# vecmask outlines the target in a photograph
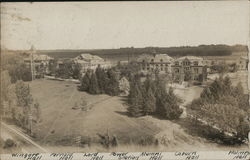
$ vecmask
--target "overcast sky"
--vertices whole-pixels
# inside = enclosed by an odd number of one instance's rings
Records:
[[[196,45],[205,44],[247,44],[249,35],[249,1],[202,1],[174,2],[96,2],[54,3],[49,2],[43,3],[1,3],[1,32],[2,38],[1,43],[5,48],[12,49],[28,49],[33,45],[38,49],[83,49],[133,47],[160,46],[159,47]]]

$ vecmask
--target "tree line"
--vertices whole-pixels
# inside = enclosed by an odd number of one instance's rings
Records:
[[[230,143],[242,143],[247,137],[250,128],[246,118],[250,116],[249,102],[248,100],[249,96],[245,93],[240,82],[237,86],[233,86],[231,81],[228,76],[224,77],[221,76],[205,88],[198,99],[192,101],[192,102],[188,107],[190,112],[198,118],[202,119],[209,123],[209,126],[215,126],[220,129],[221,133],[215,136],[210,135],[214,135],[215,131],[212,131],[211,128],[202,128],[207,135],[211,137],[216,138],[226,143],[228,142],[226,138],[224,133],[232,133],[233,137],[230,139]]]
[[[129,103],[128,111],[132,117],[138,117],[148,115],[153,115],[158,116],[165,119],[177,119],[182,113],[183,112],[179,105],[181,101],[174,93],[172,88],[166,89],[166,81],[158,76],[157,75],[154,81],[150,76],[147,76],[146,80],[142,83],[139,76],[134,76],[133,80],[131,81],[130,90],[128,98],[128,105]]]
[[[11,83],[15,83],[19,80],[26,81],[30,81],[32,80],[32,76],[30,66],[28,66],[24,63],[23,58],[21,55],[15,54],[4,54],[1,56],[2,60],[2,64],[1,66],[3,71],[6,70],[8,71],[8,76],[9,74]]]
[[[1,113],[4,119],[9,119],[26,130],[28,132],[32,135],[31,124],[32,122],[33,126],[33,127],[41,121],[41,110],[38,101],[33,98],[30,89],[29,84],[26,83],[21,80],[19,80],[15,83],[11,83],[11,78],[7,70],[1,71]]]
[[[107,94],[113,96],[115,96],[119,94],[120,93],[119,88],[119,74],[114,69],[110,69],[106,70],[100,67],[99,67],[94,71],[88,70],[85,74],[81,79],[81,84],[79,88],[81,91],[85,91],[91,94]]]
[[[57,77],[65,79],[73,78],[74,79],[79,79],[81,76],[81,66],[78,64],[77,64],[70,60],[66,60],[62,61],[62,62],[61,66],[57,68],[56,65],[57,62],[55,61],[49,64],[49,70],[53,72],[51,73],[54,74],[56,78]]]

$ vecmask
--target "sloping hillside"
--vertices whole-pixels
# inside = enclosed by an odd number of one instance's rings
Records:
[[[36,128],[38,136],[38,140],[42,143],[53,145],[75,145],[73,140],[78,136],[92,137],[93,143],[98,142],[98,138],[97,134],[104,134],[108,132],[111,136],[117,136],[119,147],[113,150],[128,151],[136,150],[141,151],[164,151],[187,150],[193,150],[197,149],[201,150],[205,150],[209,148],[217,148],[217,145],[200,138],[189,135],[179,124],[166,120],[162,120],[149,116],[138,118],[132,118],[127,115],[124,97],[110,97],[106,95],[90,95],[84,92],[79,92],[77,89],[77,85],[72,82],[45,80],[36,80],[30,83],[33,96],[40,104],[42,112],[42,123]],[[135,143],[139,140],[151,136],[157,138],[160,142],[164,142],[166,144],[159,148],[153,147],[138,147]],[[90,107],[88,111],[83,111],[80,109],[72,109],[76,102],[80,104],[82,96],[86,100]],[[94,147],[91,151],[97,151]]]

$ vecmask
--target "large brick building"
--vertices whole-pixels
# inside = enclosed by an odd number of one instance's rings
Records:
[[[32,77],[32,79],[39,78],[43,77],[44,75],[49,73],[49,65],[54,59],[51,57],[47,55],[37,54],[36,51],[33,46],[32,46],[28,53],[27,52],[28,56],[24,57],[24,62],[27,66],[27,67],[31,69]]]
[[[164,74],[172,72],[171,71],[171,65],[174,60],[174,59],[166,54],[160,54],[152,55],[142,54],[137,60],[137,62],[140,66],[141,72],[144,74],[159,72],[160,74]]]
[[[183,57],[177,58],[171,66],[172,70],[172,78],[174,82],[176,82],[180,83],[184,81],[194,81],[203,82],[206,80],[207,76],[207,71],[206,67],[203,63],[203,59],[199,57],[191,56],[185,56]]]
[[[198,57],[192,56],[187,56],[174,59],[166,54],[147,55],[145,54],[140,56],[137,60],[137,62],[140,66],[141,73],[145,75],[154,73],[165,74],[171,77],[172,81],[177,83],[181,83],[184,81],[195,81],[202,82],[206,80],[207,71],[206,67],[203,63],[203,59]]]
[[[82,54],[74,58],[73,60],[75,63],[80,65],[81,67],[81,72],[84,73],[88,70],[90,69],[91,70],[95,71],[95,70],[99,65],[102,68],[107,69],[105,68],[109,68],[111,67],[111,63],[108,61],[106,61],[102,58],[98,56],[87,53],[83,53],[85,54]]]

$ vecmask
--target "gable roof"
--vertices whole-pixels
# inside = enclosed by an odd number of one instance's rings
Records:
[[[161,61],[166,62],[170,62],[174,60],[174,59],[166,54],[157,54],[154,56],[155,55],[143,54],[141,55],[137,58],[137,61],[143,62],[141,61],[145,60],[146,62],[150,62],[153,58],[154,62],[163,62]]]
[[[101,58],[101,57],[87,53],[84,53],[74,58],[74,60],[78,62],[79,63],[85,63],[98,62],[102,62],[105,60]]]
[[[27,57],[23,59],[26,60],[31,60],[31,58],[33,58],[34,61],[46,61],[54,59],[53,58],[47,55],[33,54],[34,55],[31,54]],[[32,55],[33,57],[31,57]]]
[[[187,59],[190,61],[202,61],[203,59],[204,58],[193,56],[185,56],[183,57],[178,58],[175,60],[182,60],[180,61]]]

